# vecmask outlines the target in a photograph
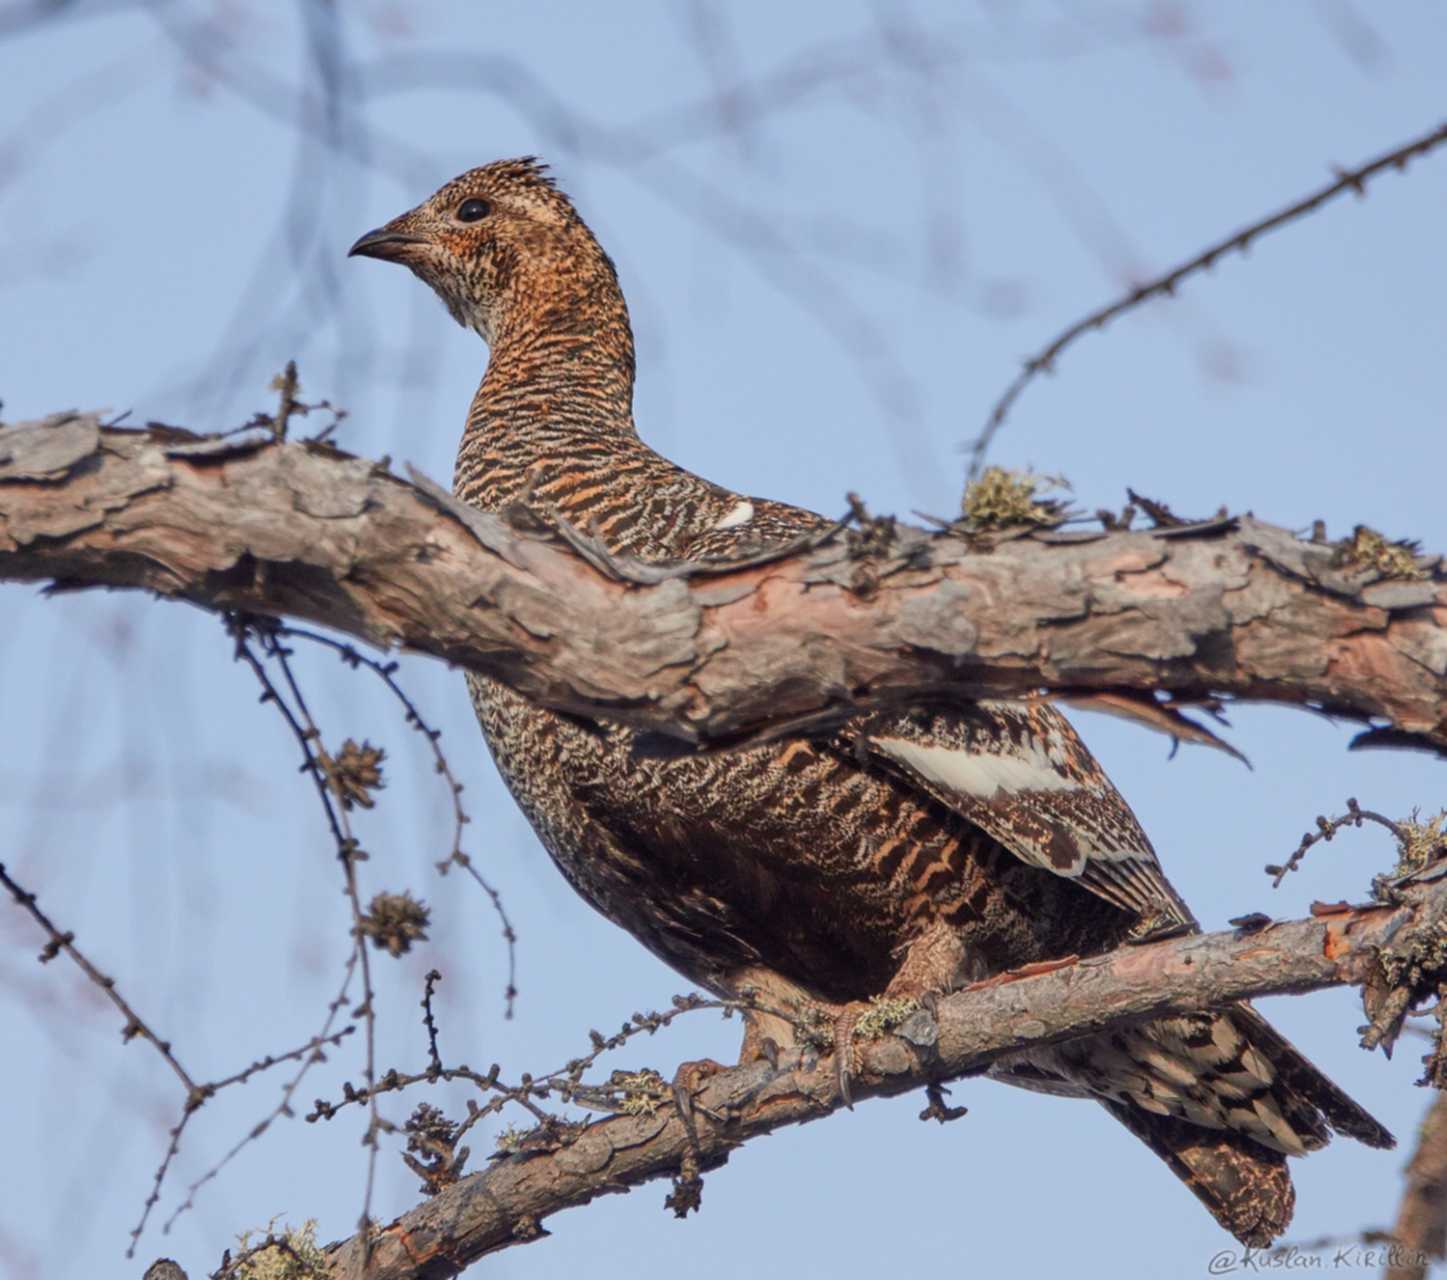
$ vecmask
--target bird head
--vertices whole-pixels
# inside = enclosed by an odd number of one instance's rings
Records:
[[[359,238],[348,253],[404,264],[434,290],[457,322],[476,331],[491,345],[531,319],[558,319],[573,306],[596,304],[619,289],[614,267],[566,196],[558,190],[537,158],[524,157],[473,168],[446,184],[423,203]]]

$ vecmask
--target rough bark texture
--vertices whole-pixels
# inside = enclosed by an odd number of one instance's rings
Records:
[[[316,444],[197,437],[171,428],[105,429],[94,415],[69,414],[0,431],[0,580],[52,580],[68,586],[140,587],[203,605],[306,618],[382,646],[406,646],[497,676],[552,707],[619,719],[691,741],[725,743],[761,733],[828,723],[862,707],[927,696],[966,698],[1050,689],[1080,696],[1163,689],[1184,698],[1221,694],[1317,707],[1391,727],[1384,739],[1447,748],[1447,587],[1439,560],[1417,560],[1409,578],[1343,560],[1340,550],[1246,518],[1150,531],[932,537],[906,529],[878,555],[842,537],[809,551],[729,571],[712,566],[686,574],[605,561],[576,530],[569,537],[459,506],[435,486],[407,484],[380,465]]]
[[[1120,1022],[1227,1003],[1236,999],[1378,981],[1383,968],[1431,953],[1447,920],[1447,880],[1408,891],[1404,905],[1329,909],[1309,919],[1245,932],[1199,935],[1115,952],[1028,976],[1006,975],[939,1000],[934,1014],[918,1009],[890,1036],[860,1044],[860,1073],[851,1084],[855,1099],[892,1095],[973,1072],[1012,1049],[1066,1039]],[[546,1216],[690,1167],[705,1170],[723,1164],[732,1148],[761,1133],[826,1116],[842,1105],[832,1062],[784,1057],[776,1070],[763,1061],[714,1074],[692,1095],[687,1117],[678,1107],[662,1106],[654,1115],[613,1117],[588,1126],[570,1144],[540,1154],[502,1158],[487,1171],[468,1176],[373,1235],[371,1258],[364,1270],[362,1241],[356,1237],[331,1249],[333,1274],[341,1280],[384,1280],[450,1276],[485,1254],[536,1238]]]

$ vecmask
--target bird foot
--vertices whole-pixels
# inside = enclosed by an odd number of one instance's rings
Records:
[[[671,1082],[675,1091],[681,1091],[689,1095],[697,1093],[708,1079],[726,1070],[723,1065],[712,1059],[703,1059],[683,1063],[677,1069]]]
[[[834,1051],[836,1083],[846,1109],[853,1110],[850,1082],[851,1077],[856,1068],[854,1035],[861,1013],[859,1009],[851,1007],[838,1015],[834,1023]]]
[[[853,1110],[851,1080],[857,1069],[857,1041],[876,1039],[891,1032],[920,1008],[933,1006],[936,998],[932,992],[924,992],[919,997],[889,994],[845,1006],[835,1014],[833,1025],[833,1043],[836,1079],[842,1101],[847,1109]]]

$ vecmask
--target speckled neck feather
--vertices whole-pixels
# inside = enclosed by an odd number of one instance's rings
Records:
[[[575,258],[519,265],[508,276],[509,299],[503,309],[504,321],[494,338],[487,370],[472,403],[457,460],[453,487],[461,499],[493,510],[522,495],[532,477],[536,495],[565,509],[577,506],[569,502],[567,490],[604,473],[610,457],[635,451],[639,443],[631,412],[635,363],[631,325],[613,265],[581,224]]]

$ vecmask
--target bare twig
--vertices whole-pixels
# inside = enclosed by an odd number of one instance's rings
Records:
[[[22,888],[0,863],[0,882],[46,933],[50,940],[39,954],[40,963],[47,963],[57,955],[65,953],[120,1011],[124,1020],[123,1040],[144,1039],[154,1047],[179,1080],[185,1092],[181,1116],[169,1132],[167,1148],[155,1173],[139,1219],[131,1231],[127,1256],[132,1257],[154,1206],[158,1203],[162,1184],[172,1162],[179,1150],[180,1141],[190,1119],[221,1084],[198,1085],[179,1063],[169,1041],[163,1041],[140,1017],[119,990],[114,980],[100,971],[74,944],[74,933],[61,931],[38,905],[36,895]]]
[[[363,929],[363,912],[355,864],[366,856],[352,832],[342,791],[323,767],[320,754],[321,733],[312,718],[289,661],[290,651],[282,645],[271,621],[234,613],[226,615],[226,627],[234,640],[237,659],[246,662],[262,687],[262,702],[276,706],[303,752],[302,769],[311,776],[334,840],[352,916],[354,945],[363,984],[363,1000],[356,1013],[365,1019],[366,1041],[365,1077],[370,1090],[376,1083],[376,1027],[375,994]],[[364,1142],[368,1149],[368,1168],[360,1226],[364,1235],[368,1228],[375,1177],[379,1134],[383,1125],[374,1097],[369,1103],[369,1123]],[[284,699],[247,640],[254,633],[268,657],[277,661],[296,709]]]
[[[1351,170],[1336,170],[1336,180],[1295,202],[1236,231],[1164,273],[1140,285],[1071,324],[1028,360],[996,401],[981,432],[969,446],[969,479],[978,477],[990,447],[1020,395],[1041,374],[1052,372],[1058,356],[1087,332],[1104,328],[1111,320],[1153,298],[1173,295],[1177,287],[1190,276],[1210,269],[1220,259],[1234,252],[1244,252],[1260,237],[1304,217],[1347,191],[1364,196],[1368,182],[1387,169],[1403,170],[1412,159],[1429,153],[1447,141],[1447,123],[1442,125]]]
[[[438,1034],[432,1003],[436,983],[443,977],[438,970],[432,969],[425,975],[425,985],[422,1006],[424,1010],[424,1024],[428,1033],[429,1071],[435,1076],[440,1076],[443,1069],[441,1059],[439,1055],[437,1038]]]
[[[440,745],[441,731],[431,726],[395,678],[399,663],[393,661],[383,662],[362,653],[351,644],[305,628],[275,624],[276,635],[287,638],[301,638],[332,649],[347,666],[370,670],[387,688],[403,708],[406,723],[426,740],[433,754],[436,771],[445,781],[453,809],[453,841],[448,857],[435,864],[442,875],[454,864],[466,872],[488,897],[499,920],[508,958],[508,975],[504,993],[504,1017],[512,1019],[517,991],[517,935],[506,910],[500,893],[478,870],[472,858],[462,848],[463,828],[472,821],[461,802],[463,788]]]
[[[0,884],[10,892],[16,903],[30,915],[50,939],[38,957],[43,965],[62,953],[66,954],[96,987],[116,1006],[123,1018],[122,1039],[127,1042],[138,1038],[149,1042],[161,1056],[181,1083],[189,1096],[196,1095],[201,1089],[184,1069],[174,1054],[170,1042],[161,1039],[139,1015],[121,993],[114,979],[100,971],[74,944],[74,932],[60,930],[38,904],[36,895],[24,889],[9,874],[0,862]]]
[[[1347,826],[1359,828],[1367,820],[1387,828],[1397,839],[1401,838],[1401,828],[1399,824],[1381,814],[1360,808],[1355,798],[1346,800],[1347,813],[1336,818],[1328,819],[1320,815],[1316,818],[1316,831],[1303,834],[1299,844],[1284,864],[1268,864],[1263,870],[1273,877],[1272,888],[1278,888],[1289,873],[1297,870],[1309,849],[1318,842],[1329,842],[1339,830]]]
[[[298,1088],[313,1066],[323,1060],[322,1049],[326,1046],[335,1046],[352,1033],[355,1026],[349,1026],[335,1032],[331,1030],[340,1011],[347,1003],[347,994],[356,968],[358,948],[354,947],[349,954],[341,987],[336,997],[328,1006],[327,1016],[319,1033],[298,1049],[260,1060],[236,1075],[216,1084],[217,1088],[236,1083],[244,1083],[251,1075],[288,1061],[300,1061],[300,1067],[285,1084],[280,1099],[271,1111],[258,1122],[215,1163],[187,1187],[185,1199],[176,1207],[166,1221],[163,1230],[167,1233],[183,1214],[194,1207],[196,1195],[202,1187],[212,1180],[250,1143],[260,1138],[278,1117],[293,1115],[292,1101]]]

